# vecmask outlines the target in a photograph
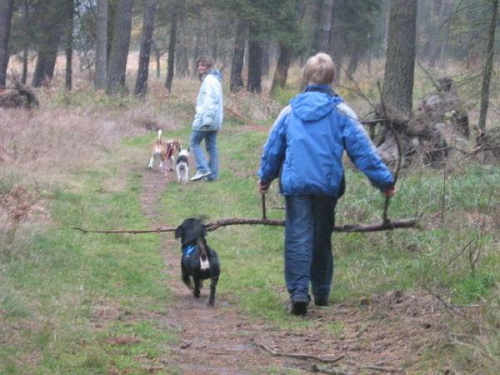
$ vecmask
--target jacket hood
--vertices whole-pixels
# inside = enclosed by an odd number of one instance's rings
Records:
[[[218,79],[220,81],[222,81],[222,76],[219,70],[213,69],[207,74],[210,75],[211,75]]]
[[[334,91],[328,85],[313,85],[307,87],[304,92],[301,93],[291,100],[290,104],[294,114],[304,121],[317,121],[326,116],[333,110],[336,105],[342,102],[342,99],[336,95]]]

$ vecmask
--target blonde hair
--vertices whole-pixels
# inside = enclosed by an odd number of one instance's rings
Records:
[[[317,53],[317,54],[309,58],[306,63],[304,70],[303,77],[303,84],[321,84],[328,85],[332,84],[335,76],[335,67],[332,58],[328,54],[324,53]]]

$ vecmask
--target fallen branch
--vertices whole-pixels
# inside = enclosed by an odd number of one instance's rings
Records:
[[[333,227],[335,232],[345,232],[349,233],[358,232],[371,232],[418,227],[418,219],[402,219],[404,220],[387,221],[377,224],[361,224],[337,226]],[[233,225],[257,225],[280,226],[285,226],[285,220],[261,219],[244,219],[234,218],[232,219],[222,219],[209,223],[205,224],[206,230],[211,231],[215,230],[221,227]],[[123,233],[138,234],[155,233],[172,232],[176,231],[176,227],[168,227],[146,230],[90,230],[74,226],[70,226],[70,228],[86,233],[117,234]]]
[[[332,375],[351,375],[348,373],[338,369],[322,367],[317,365],[313,365],[311,369],[313,373],[314,372],[321,373]]]
[[[289,353],[283,353],[275,351],[263,344],[255,342],[258,347],[274,356],[288,357],[292,358],[308,360],[314,360],[325,363],[335,363],[339,361],[344,358],[344,354],[336,358],[332,359],[325,358],[319,357],[313,355],[309,355]]]

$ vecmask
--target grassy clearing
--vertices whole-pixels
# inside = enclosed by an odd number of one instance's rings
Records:
[[[11,218],[3,211],[0,216],[5,229],[0,236],[0,374],[53,374],[146,373],[160,361],[177,335],[160,319],[169,300],[168,283],[159,250],[160,242],[156,235],[131,236],[123,235],[91,236],[68,229],[68,224],[90,228],[139,228],[150,227],[139,208],[141,174],[147,161],[147,146],[153,138],[155,125],[167,129],[169,135],[188,141],[189,128],[175,128],[189,123],[193,96],[181,94],[167,98],[153,95],[145,103],[130,99],[92,97],[84,92],[47,94],[50,107],[29,115],[23,112],[0,112],[0,124],[18,124],[2,127],[3,146],[17,150],[12,161],[1,168],[0,195],[5,196],[20,184],[26,189],[35,209],[19,224],[13,241],[6,241]],[[421,364],[420,373],[428,373],[434,368],[450,368],[463,373],[494,374],[499,364],[499,263],[500,171],[470,164],[444,177],[442,170],[411,170],[401,177],[397,193],[390,206],[390,217],[397,218],[423,213],[423,230],[363,234],[334,234],[335,271],[332,303],[355,305],[365,297],[397,290],[412,291],[425,289],[458,306],[480,306],[478,316],[453,330],[467,340],[443,338],[443,346],[429,352],[427,360]],[[282,254],[283,228],[236,226],[210,232],[209,242],[221,255],[223,271],[218,296],[256,319],[266,319],[286,329],[307,329],[317,323],[292,317],[287,312],[288,297],[284,287]],[[164,221],[176,226],[186,217],[204,215],[209,220],[233,217],[261,217],[261,202],[255,186],[260,150],[267,134],[242,125],[240,117],[229,118],[219,138],[221,155],[221,179],[216,182],[169,186],[162,198]],[[381,221],[383,198],[358,172],[347,169],[347,192],[338,205],[338,224]],[[244,94],[227,98],[227,104],[247,117],[254,106],[258,125],[270,126],[277,105],[267,100]],[[284,218],[283,203],[275,182],[267,198],[268,217]],[[320,327],[336,337],[342,330],[341,322],[329,322]],[[186,92],[193,93],[198,82],[189,82]],[[285,103],[291,92],[283,91],[279,99]],[[36,139],[38,147],[31,147],[31,139]]]

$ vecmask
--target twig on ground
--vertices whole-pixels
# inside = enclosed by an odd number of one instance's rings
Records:
[[[465,316],[464,312],[460,311],[459,309],[445,301],[439,294],[435,293],[428,288],[428,287],[424,285],[424,289],[431,295],[434,297],[446,307],[444,308],[446,308],[459,315],[463,317]]]
[[[406,219],[383,222],[379,224],[360,224],[337,226],[333,227],[335,232],[345,232],[349,233],[360,232],[372,232],[390,230],[409,228],[418,228],[418,218],[414,219]],[[205,224],[206,230],[211,231],[215,230],[221,227],[233,225],[257,225],[280,226],[285,226],[285,220],[271,219],[248,219],[232,218],[230,219],[222,219]],[[123,229],[115,230],[93,230],[85,229],[80,227],[70,226],[71,229],[77,230],[86,233],[115,234],[121,234],[125,233],[136,234],[159,233],[168,232],[173,232],[177,229],[174,227],[169,227],[146,230],[127,230]]]
[[[369,366],[365,366],[361,368],[371,370],[378,371],[386,373],[402,373],[402,369],[393,369],[379,366],[375,366],[371,365]]]
[[[318,372],[327,374],[332,375],[350,375],[350,374],[341,370],[332,368],[328,368],[317,365],[313,365],[311,369],[313,373],[314,372]]]
[[[266,352],[269,353],[274,356],[287,357],[306,360],[314,360],[325,363],[335,363],[339,361],[344,358],[344,354],[334,359],[332,359],[324,358],[312,355],[299,354],[291,353],[283,353],[275,351],[271,349],[264,344],[256,342],[255,343],[256,345]]]

